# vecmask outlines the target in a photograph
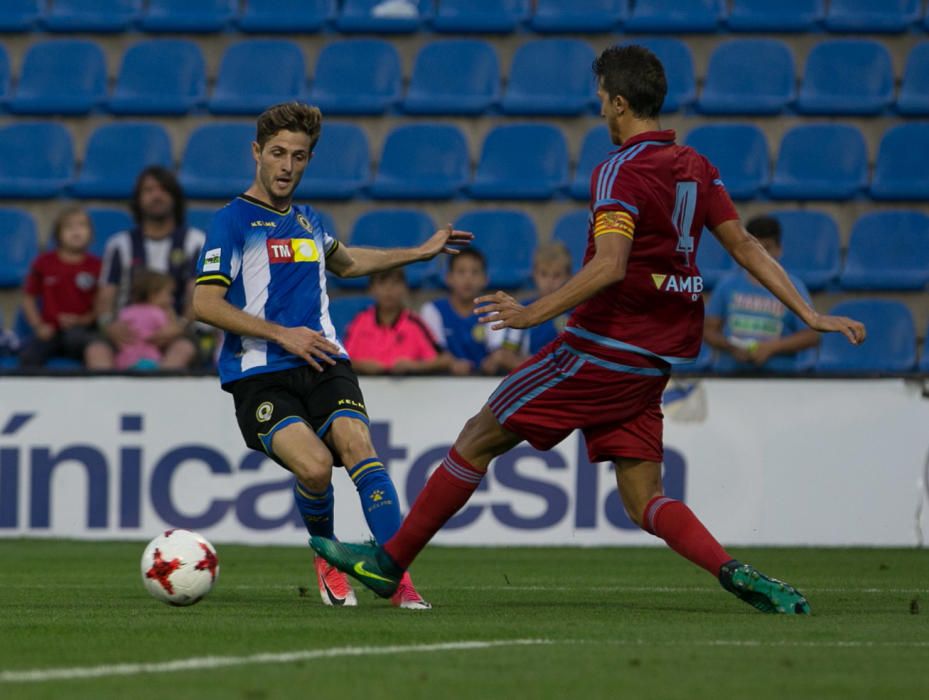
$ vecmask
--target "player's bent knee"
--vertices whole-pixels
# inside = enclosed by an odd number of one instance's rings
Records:
[[[357,418],[339,417],[334,420],[330,428],[326,441],[338,455],[346,466],[350,466],[363,460],[376,456],[367,424]]]
[[[316,492],[324,491],[330,483],[333,460],[332,454],[304,422],[296,422],[285,427],[274,434],[271,443],[271,448],[275,456],[283,462],[302,484]]]
[[[508,450],[520,442],[520,438],[505,429],[497,420],[486,404],[480,412],[468,420],[465,424],[455,443],[455,449],[475,467],[485,471],[490,460]]]

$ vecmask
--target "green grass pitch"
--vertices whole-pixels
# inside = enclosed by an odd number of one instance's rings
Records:
[[[0,540],[0,698],[161,698],[310,698],[509,698],[630,698],[699,700],[703,698],[929,698],[929,554],[918,550],[735,549],[735,555],[797,585],[811,600],[814,616],[799,618],[760,614],[720,589],[708,575],[664,549],[429,549],[415,565],[414,580],[435,609],[425,612],[398,610],[360,589],[358,609],[323,608],[312,578],[309,549],[218,546],[222,572],[212,595],[192,608],[171,608],[148,597],[140,581],[139,560],[144,544]],[[77,668],[87,677],[49,678],[46,672],[27,682],[11,671]],[[155,665],[179,660],[192,660],[188,669]]]

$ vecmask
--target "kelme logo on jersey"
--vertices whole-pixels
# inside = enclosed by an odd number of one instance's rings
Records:
[[[656,274],[652,274],[651,277],[657,289],[666,292],[675,292],[697,294],[703,293],[704,288],[704,282],[702,276],[689,276]]]
[[[267,239],[267,246],[269,262],[273,264],[282,263],[319,262],[319,251],[313,239],[292,238],[294,239]]]

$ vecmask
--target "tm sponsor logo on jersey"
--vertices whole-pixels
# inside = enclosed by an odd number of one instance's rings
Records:
[[[702,276],[691,276],[656,274],[651,274],[654,284],[658,290],[668,292],[675,292],[697,294],[703,293],[704,288],[704,282]]]
[[[318,247],[313,239],[295,238],[291,239],[267,239],[267,246],[269,262],[273,264],[280,263],[318,262],[320,258]]]

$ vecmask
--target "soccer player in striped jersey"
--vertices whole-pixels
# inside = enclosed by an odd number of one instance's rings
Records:
[[[690,148],[675,145],[675,132],[661,129],[657,118],[668,87],[660,60],[642,46],[610,47],[594,62],[601,110],[617,149],[592,172],[588,245],[582,270],[556,291],[526,306],[502,292],[478,298],[475,313],[493,328],[531,328],[574,308],[565,332],[506,377],[478,414],[468,421],[440,468],[436,470],[412,507],[398,533],[383,546],[345,545],[313,537],[312,544],[320,554],[382,595],[391,595],[406,569],[434,534],[463,506],[481,482],[491,460],[525,440],[538,449],[550,449],[577,428],[583,432],[591,462],[614,461],[619,494],[631,519],[646,531],[664,540],[673,550],[709,572],[727,590],[765,613],[808,614],[810,605],[796,589],[733,559],[685,504],[664,495],[660,470],[663,457],[661,399],[673,365],[692,361],[699,353],[703,326],[702,279],[695,263],[699,238],[706,225],[735,259],[814,331],[843,333],[854,345],[866,339],[864,325],[852,319],[820,315],[811,308],[776,261],[744,229],[714,165]]]
[[[312,207],[292,204],[293,195],[321,134],[322,116],[317,108],[295,102],[272,106],[258,118],[256,140],[252,145],[257,171],[252,186],[215,214],[199,260],[193,307],[198,318],[227,332],[218,365],[222,388],[233,395],[238,423],[247,446],[267,455],[295,474],[294,497],[311,536],[333,537],[333,490],[330,482],[333,464],[343,464],[355,484],[369,528],[379,543],[388,540],[400,525],[401,515],[396,490],[372,446],[364,399],[347,354],[329,319],[326,270],[344,277],[357,277],[435,257],[442,252],[454,254],[473,237],[449,226],[418,247],[403,249],[365,249],[345,247],[329,235]],[[356,597],[343,574],[317,556],[314,563],[324,604],[354,606]],[[422,610],[429,607],[406,577],[393,596],[394,605]]]

